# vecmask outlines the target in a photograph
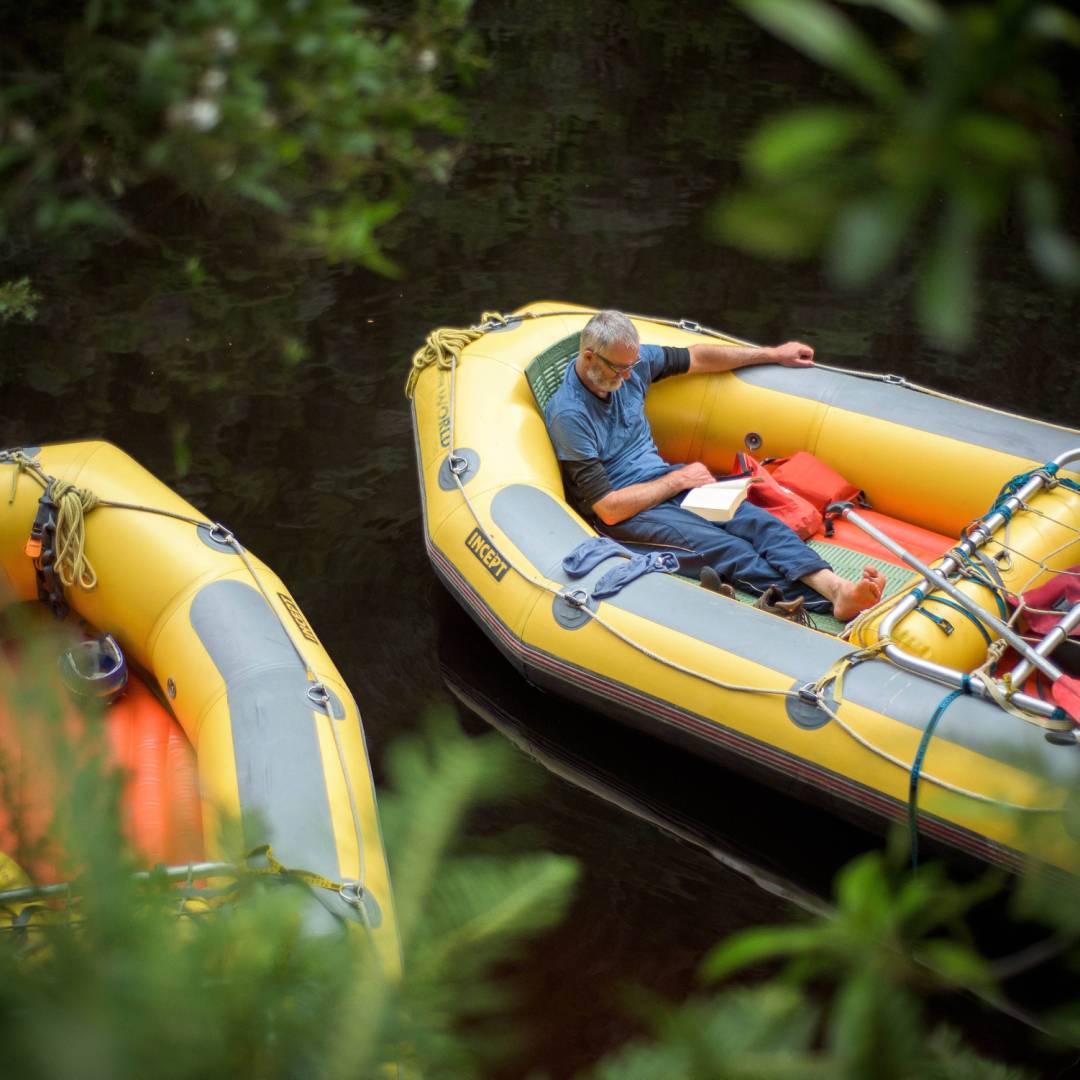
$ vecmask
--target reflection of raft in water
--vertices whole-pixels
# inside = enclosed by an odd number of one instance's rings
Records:
[[[665,380],[648,395],[649,415],[661,453],[670,461],[700,460],[721,473],[747,444],[774,458],[807,449],[845,475],[875,506],[858,516],[946,575],[942,588],[905,567],[904,558],[841,519],[832,537],[812,541],[840,571],[853,577],[872,559],[890,578],[889,603],[841,637],[827,629],[798,626],[666,575],[648,574],[599,604],[588,592],[593,582],[616,563],[606,560],[580,581],[566,576],[561,560],[593,531],[568,507],[540,409],[576,351],[576,336],[592,311],[540,303],[473,331],[436,333],[417,355],[410,383],[428,552],[442,580],[528,680],[773,781],[882,820],[916,813],[923,832],[986,859],[1013,865],[1026,853],[1072,871],[1080,868],[1080,845],[1069,833],[1066,801],[1080,782],[1080,760],[1072,723],[1027,666],[1007,679],[994,647],[1006,593],[1019,593],[1080,561],[1080,496],[1074,472],[1080,433],[944,397],[886,378],[827,369],[746,368],[732,373]],[[637,318],[643,341],[682,346],[719,337],[696,326]],[[960,531],[995,504],[1004,483],[1019,475],[1017,494],[959,544]],[[1049,640],[1035,664],[1056,673]],[[966,611],[973,602],[987,617]]]
[[[105,442],[82,442],[0,453],[0,604],[44,598],[70,609],[94,628],[112,633],[169,710],[143,688],[128,692],[109,717],[110,740],[121,763],[134,771],[135,788],[126,795],[138,847],[147,861],[187,862],[199,855],[212,862],[228,857],[221,845],[227,821],[242,822],[244,851],[270,846],[269,867],[287,867],[291,878],[311,888],[305,922],[314,933],[353,925],[370,929],[388,965],[397,965],[396,930],[363,730],[355,702],[296,602],[272,571],[129,457]],[[101,501],[85,514],[84,564],[65,563],[65,547],[71,554],[65,516],[83,517],[75,505],[89,502],[87,492]],[[197,766],[199,805],[173,801],[167,787],[192,788],[191,749]],[[267,869],[266,854],[252,860],[254,869]],[[161,820],[156,832],[146,824],[156,814]]]
[[[710,763],[618,723],[568,704],[554,710],[549,696],[524,684],[517,673],[497,657],[492,661],[490,646],[473,626],[459,624],[464,615],[447,613],[440,628],[439,659],[443,682],[460,705],[508,738],[519,750],[555,777],[705,853],[727,870],[745,878],[764,891],[808,911],[821,911],[833,876],[846,859],[864,850],[870,838],[862,829],[847,828],[824,812],[805,807],[797,815],[784,797],[771,797],[767,790],[737,775],[717,790]]]

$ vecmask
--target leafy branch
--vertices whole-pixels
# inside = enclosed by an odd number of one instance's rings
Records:
[[[947,8],[933,0],[850,0],[848,6],[883,12],[900,25],[890,50],[877,45],[836,5],[820,0],[738,0],[741,9],[774,35],[847,81],[863,102],[808,106],[765,121],[744,149],[745,185],[717,207],[713,223],[724,240],[771,259],[821,256],[836,285],[850,288],[870,286],[910,258],[918,268],[917,311],[925,331],[939,344],[958,349],[970,340],[975,315],[980,241],[1009,214],[1018,214],[1030,259],[1052,287],[1075,289],[1080,283],[1080,247],[1063,225],[1064,195],[1076,156],[1064,117],[1068,111],[1053,64],[1073,59],[1080,44],[1080,19],[1062,7],[1028,0],[997,0]]]

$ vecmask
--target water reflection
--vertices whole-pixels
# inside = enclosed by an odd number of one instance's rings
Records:
[[[738,875],[788,908],[814,914],[825,912],[831,877],[846,859],[877,844],[877,838],[730,772],[719,775],[714,765],[611,720],[521,684],[521,676],[491,647],[463,613],[444,612],[440,619],[439,666],[446,686],[463,708],[510,740],[522,753],[554,777],[685,844],[698,848],[728,872]]]

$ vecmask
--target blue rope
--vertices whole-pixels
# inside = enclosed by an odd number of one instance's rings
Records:
[[[990,635],[983,625],[980,619],[961,605],[949,599],[943,597],[930,595],[924,602],[933,602],[942,604],[951,607],[965,616],[976,626],[988,646],[992,643],[992,639]]]
[[[991,508],[991,514],[995,509],[1003,512],[1008,520],[1013,513],[1002,505],[1008,498],[1014,494],[1033,476],[1042,472],[1054,479],[1059,470],[1059,466],[1051,461],[1041,468],[1027,471],[1012,478],[1003,486]],[[1080,484],[1068,478],[1057,478],[1058,484],[1076,492],[1080,492]]]
[[[1058,484],[1076,492],[1080,492],[1080,484],[1068,478],[1062,478],[1058,480]],[[1061,467],[1054,462],[1050,462],[1044,467],[1044,471],[1051,477],[1055,477]]]
[[[916,870],[918,866],[918,837],[917,802],[919,781],[924,757],[932,737],[938,724],[951,704],[960,696],[971,693],[970,675],[964,674],[962,678],[962,687],[949,693],[939,704],[924,731],[913,762],[909,782],[908,817],[910,840],[912,869]]]
[[[936,624],[941,631],[947,635],[951,634],[954,628],[947,620],[928,611],[921,606],[917,606],[912,612],[922,615]]]
[[[965,576],[988,589],[992,594],[996,602],[1000,616],[1004,621],[1008,616],[1007,607],[999,592],[1003,587],[991,579],[984,567],[969,555],[963,552],[959,552],[966,570]]]

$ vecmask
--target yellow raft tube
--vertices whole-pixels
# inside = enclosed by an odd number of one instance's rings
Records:
[[[271,846],[271,867],[284,867],[311,889],[305,922],[315,934],[351,927],[369,931],[388,971],[398,970],[399,954],[387,866],[362,724],[356,703],[307,619],[280,579],[221,526],[216,525],[114,445],[95,440],[0,451],[0,599],[31,602],[58,584],[47,553],[56,536],[33,527],[97,499],[84,516],[85,536],[79,583],[63,588],[55,596],[98,630],[110,632],[178,719],[197,756],[206,858],[212,861],[236,857],[221,846],[227,822],[241,822],[245,850]],[[46,485],[52,495],[70,489],[53,509],[40,503]]]
[[[599,602],[589,586],[617,563],[605,560],[583,579],[570,580],[561,560],[595,530],[568,505],[541,409],[576,355],[578,334],[594,309],[545,301],[461,331],[435,331],[415,356],[409,382],[427,550],[437,575],[529,681],[871,823],[908,818],[931,840],[1013,867],[1029,856],[1071,872],[1080,871],[1080,842],[1072,831],[1080,768],[1075,724],[1051,698],[1009,681],[993,621],[965,613],[954,597],[856,527],[870,518],[905,549],[912,536],[931,549],[949,584],[998,617],[1009,594],[1019,593],[1080,562],[1080,433],[972,404],[886,377],[829,368],[793,369],[770,365],[661,381],[647,395],[648,412],[661,454],[671,462],[703,461],[719,474],[729,471],[735,452],[749,448],[761,458],[811,451],[864,491],[874,509],[837,522],[836,536],[811,541],[839,571],[856,577],[868,560],[878,562],[891,582],[885,603],[850,626],[803,627],[701,588],[688,578],[651,572]],[[642,341],[680,347],[710,341],[746,344],[693,323],[634,316]],[[985,518],[1005,484],[1017,476],[1018,496],[994,517]],[[967,525],[986,519],[977,551],[957,546]]]

